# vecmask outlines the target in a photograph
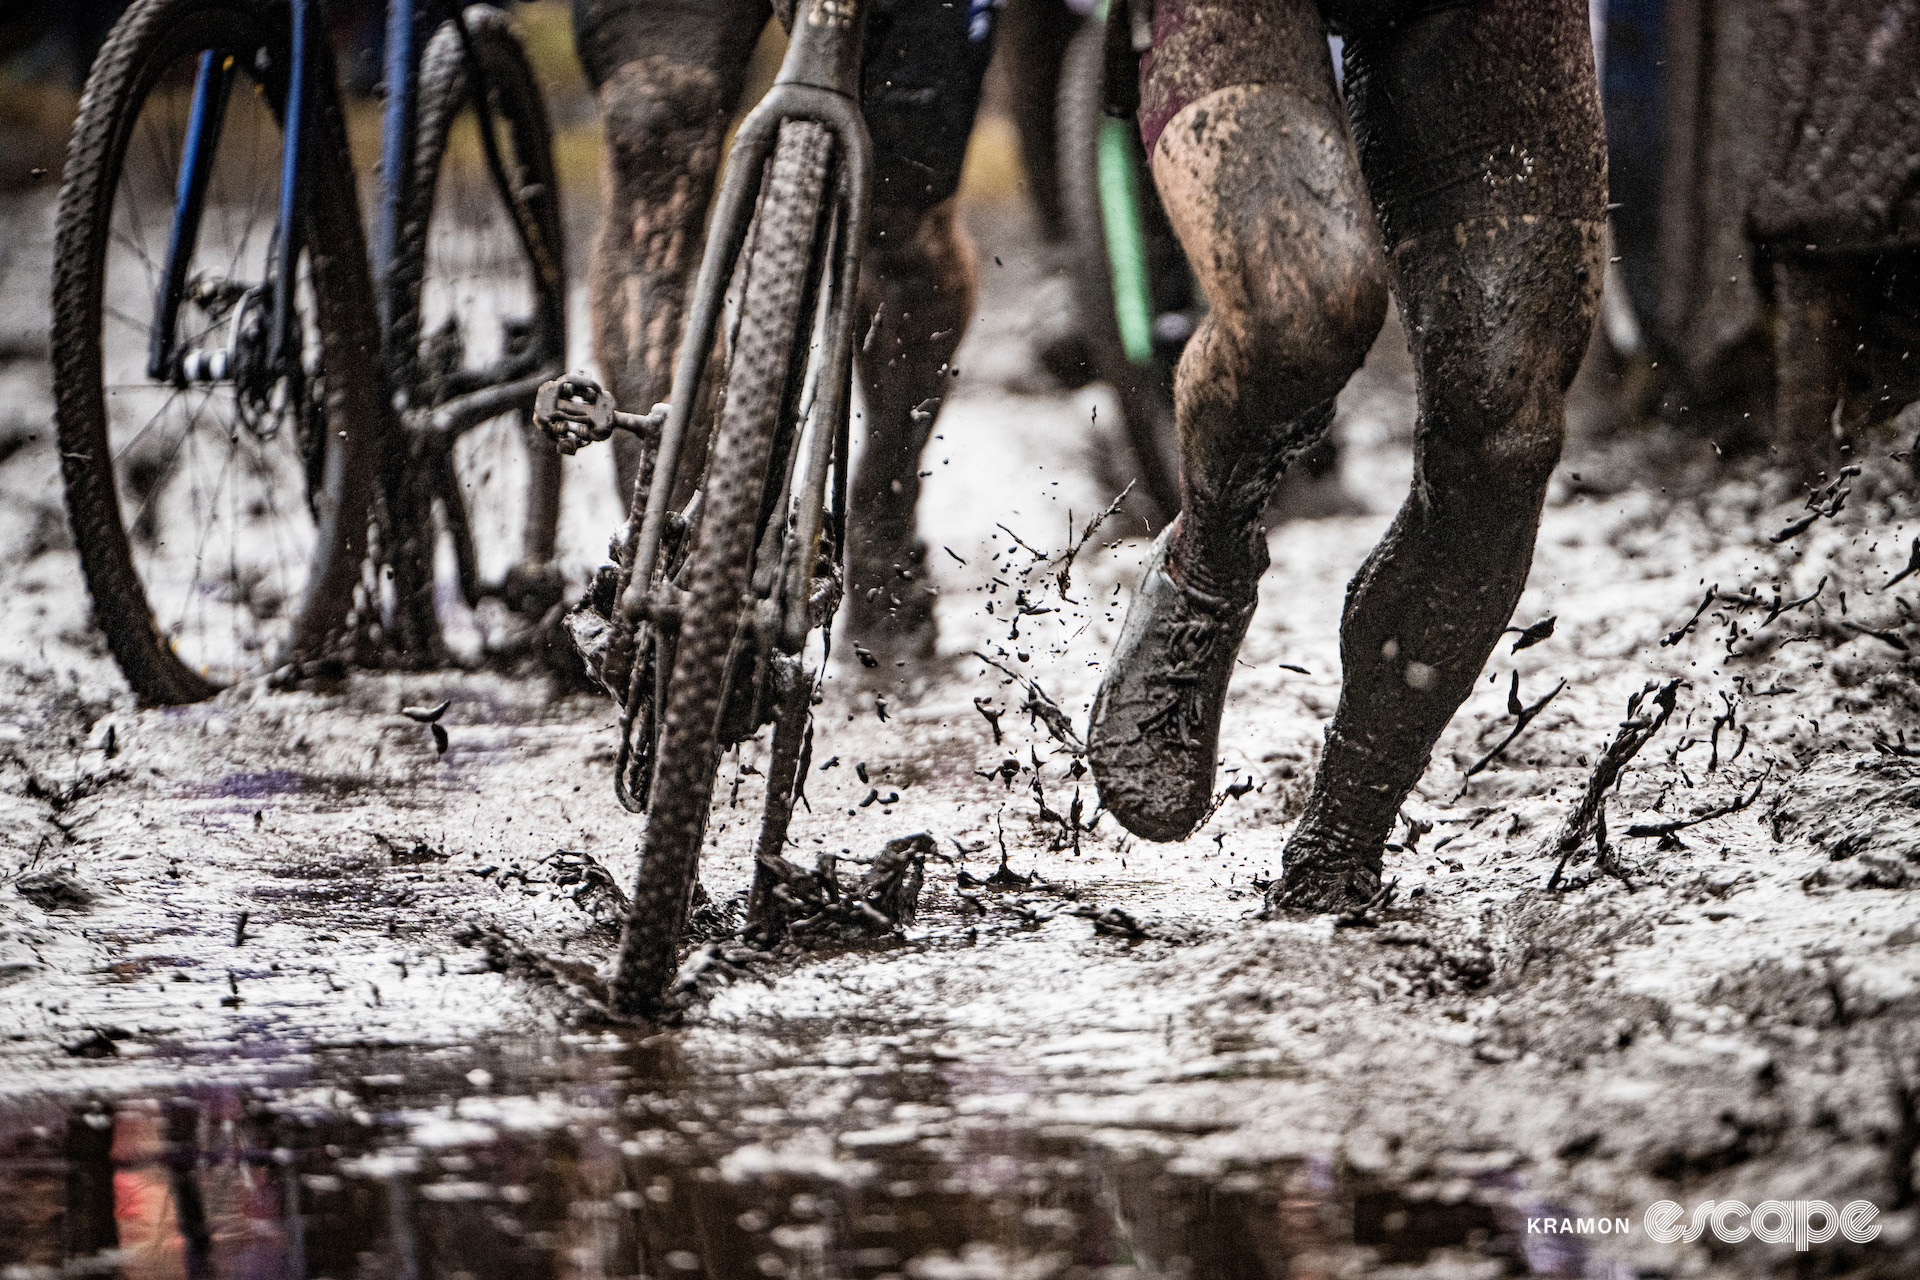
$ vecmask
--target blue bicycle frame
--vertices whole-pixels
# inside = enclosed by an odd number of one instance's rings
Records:
[[[188,282],[187,273],[201,223],[213,162],[236,72],[232,56],[216,49],[201,54],[178,177],[169,242],[151,328],[147,373],[156,380],[179,380],[184,376],[176,344],[179,312]],[[444,0],[389,0],[387,19],[379,210],[372,248],[375,281],[384,283],[397,253],[404,191],[400,176],[409,173],[418,105],[418,69],[426,39],[446,16],[459,23],[458,5],[444,6]],[[287,0],[291,21],[291,59],[283,117],[283,145],[273,263],[273,310],[269,359],[272,369],[281,369],[295,341],[291,291],[276,284],[292,280],[302,243],[297,204],[312,96],[310,43],[320,28],[320,0]],[[500,169],[491,124],[483,120],[481,134],[490,167]],[[379,289],[383,326],[388,318],[386,289]],[[478,111],[487,111],[484,88],[474,95]]]
[[[159,380],[173,377],[178,308],[186,283],[186,271],[198,233],[217,140],[234,77],[232,59],[212,50],[201,55],[190,112],[188,133],[176,190],[176,199],[161,287],[155,301],[155,318],[151,329],[147,372],[149,377]]]

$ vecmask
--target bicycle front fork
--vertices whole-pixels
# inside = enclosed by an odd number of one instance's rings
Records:
[[[261,373],[270,384],[298,357],[299,338],[292,296],[295,264],[303,244],[297,207],[303,148],[312,87],[309,83],[314,17],[311,0],[290,0],[291,47],[282,117],[283,143],[278,196],[279,206],[268,279],[233,296],[209,300],[230,309],[233,316],[224,345],[183,349],[177,346],[180,310],[195,283],[189,276],[228,103],[239,70],[232,53],[216,48],[201,53],[178,174],[173,217],[150,330],[147,375],[158,382],[223,382]],[[261,337],[259,320],[250,313],[264,304],[270,312],[263,351],[248,350]],[[221,289],[235,282],[199,282],[206,288]]]
[[[808,584],[827,506],[826,487],[832,473],[835,546],[844,547],[846,455],[851,384],[853,315],[872,190],[872,145],[859,103],[859,73],[869,0],[800,0],[786,56],[772,89],[748,116],[737,134],[715,208],[679,354],[645,505],[636,491],[629,523],[635,538],[625,563],[618,608],[627,619],[641,621],[671,610],[670,585],[655,581],[682,456],[731,278],[751,223],[766,166],[787,121],[811,121],[826,127],[835,140],[834,229],[824,267],[829,288],[817,421],[831,428],[812,432],[795,491],[800,498],[793,537],[787,540],[780,569],[784,601],[779,640],[789,653],[801,649],[809,627]]]

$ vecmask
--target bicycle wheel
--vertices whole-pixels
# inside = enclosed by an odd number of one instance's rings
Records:
[[[1135,128],[1105,114],[1105,22],[1095,19],[1085,22],[1070,41],[1061,72],[1057,118],[1061,194],[1069,233],[1069,268],[1096,376],[1115,390],[1141,491],[1168,518],[1179,509],[1179,449],[1174,425],[1173,376],[1187,334],[1194,291],[1183,253],[1160,207]]]
[[[465,9],[466,43],[453,22],[442,23],[422,57],[413,175],[402,201],[402,234],[391,275],[389,351],[409,408],[438,407],[460,395],[544,372],[557,376],[564,362],[566,292],[561,222],[549,123],[531,67],[507,17],[497,9],[477,4]],[[400,604],[436,614],[439,634],[457,655],[474,659],[512,630],[500,613],[541,616],[564,592],[553,566],[561,487],[560,455],[532,429],[530,392],[523,403],[419,451],[404,518],[417,568],[431,546],[432,573],[414,580],[432,598]],[[482,136],[478,94],[483,86],[492,145]],[[434,620],[416,615],[416,628],[432,635]],[[439,512],[439,535],[428,521]]]
[[[321,41],[310,52],[308,125],[296,213],[303,244],[288,294],[292,328],[277,360],[272,350],[281,118],[291,58],[285,9],[248,0],[138,0],[119,20],[94,65],[78,115],[58,205],[51,342],[65,496],[95,616],[128,683],[145,703],[187,703],[276,664],[320,659],[344,635],[363,556],[375,469],[380,387],[378,324],[330,59]],[[189,117],[204,54],[207,86],[229,83],[217,135],[198,233],[186,244],[184,282],[172,343],[156,342],[161,286]]]
[[[806,358],[804,329],[831,150],[830,134],[818,123],[789,121],[782,130],[762,188],[719,425],[702,492],[702,510],[683,572],[685,594],[661,724],[642,861],[623,942],[613,998],[621,1012],[649,1017],[660,1011],[663,992],[675,973],[678,947],[705,833],[720,750],[720,721],[732,653],[748,617],[756,538],[765,504],[769,466],[795,361]]]

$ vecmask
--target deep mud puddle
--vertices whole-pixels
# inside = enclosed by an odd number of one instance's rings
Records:
[[[571,970],[518,963],[519,950],[591,966],[606,958],[634,870],[639,826],[610,795],[615,720],[604,704],[507,672],[363,674],[324,690],[236,689],[196,708],[140,711],[98,639],[60,508],[58,450],[35,434],[0,469],[10,627],[0,634],[0,1277],[824,1277],[1601,1276],[1920,1275],[1920,746],[1920,622],[1905,573],[1920,519],[1905,451],[1878,441],[1843,511],[1751,466],[1724,465],[1686,433],[1583,446],[1549,502],[1516,629],[1447,733],[1387,852],[1400,897],[1373,920],[1254,919],[1259,884],[1278,869],[1339,694],[1341,592],[1406,493],[1415,405],[1404,344],[1391,332],[1341,402],[1343,513],[1275,527],[1260,613],[1243,647],[1221,740],[1220,809],[1190,841],[1150,846],[1118,829],[1045,706],[1081,727],[1151,532],[1123,511],[1089,543],[1088,523],[1125,485],[1102,468],[1110,401],[1021,390],[1035,275],[1002,271],[997,254],[927,465],[920,528],[940,594],[941,657],[917,670],[861,673],[845,645],[830,672],[794,862],[866,857],[921,831],[950,862],[930,863],[920,921],[893,946],[815,954],[714,988],[674,1034],[641,1042],[578,1032]],[[1872,1246],[1660,1245],[1638,1227],[1649,1204],[1870,1199],[1887,1226]],[[1616,780],[1566,877],[1555,849],[1634,693],[1680,679],[1672,721]],[[763,772],[752,748],[725,763],[702,878],[721,903],[748,884]],[[620,519],[605,458],[570,460],[564,546],[580,581]],[[50,369],[0,369],[0,399],[27,425],[51,420]],[[1634,1223],[1587,1237],[1529,1230],[1564,1205],[1563,1222]],[[403,712],[448,700],[449,746]],[[39,216],[39,280],[51,255],[51,201]]]
[[[1036,1124],[986,1102],[984,1069],[898,1035],[805,1041],[782,1061],[688,1062],[671,1036],[640,1042],[590,1035],[445,1052],[335,1051],[267,1073],[266,1082],[13,1109],[0,1123],[0,1275],[38,1276],[221,1277],[911,1277],[922,1280],[1353,1275],[1437,1265],[1436,1274],[1585,1276],[1632,1274],[1602,1266],[1577,1242],[1525,1233],[1530,1204],[1510,1173],[1464,1165],[1426,1188],[1386,1189],[1317,1154],[1217,1162],[1192,1153],[1204,1130]]]

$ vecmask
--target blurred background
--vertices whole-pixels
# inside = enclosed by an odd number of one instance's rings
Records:
[[[9,0],[0,7],[0,192],[17,193],[43,184],[56,186],[68,136],[89,67],[103,40],[130,0]],[[569,194],[568,211],[576,218],[595,213],[603,145],[593,100],[575,57],[568,4],[563,0],[535,0],[509,6],[540,79],[554,123],[557,167]],[[385,7],[382,0],[331,0],[327,7],[345,89],[352,104],[352,141],[366,200],[378,144],[380,67]],[[990,201],[1015,197],[1020,185],[1018,144],[1005,109],[1011,88],[1004,72],[998,73],[969,158],[966,188],[970,198]],[[781,31],[771,24],[758,49],[746,101],[750,104],[770,84],[785,43]],[[585,248],[585,237],[576,237],[574,248]]]
[[[1664,448],[1705,460],[1767,454],[1811,474],[1843,458],[1920,396],[1920,161],[1920,25],[1898,0],[1591,0],[1609,132],[1614,250],[1606,315],[1576,409],[1575,435],[1596,438],[1665,427]],[[39,306],[25,305],[21,229],[34,224],[32,192],[56,188],[67,132],[92,57],[126,0],[9,0],[0,6],[0,159],[1,285],[13,314],[0,319],[0,352],[44,349]],[[564,0],[512,5],[553,113],[577,281],[597,209],[601,138],[574,52]],[[1029,184],[1011,108],[1019,96],[1052,91],[1031,73],[1044,59],[1007,57],[1073,8],[1068,0],[1012,0],[962,189],[976,216],[997,206],[1025,217]],[[332,0],[327,7],[351,100],[355,155],[367,199],[378,126],[377,89],[383,6],[378,0]],[[776,67],[783,38],[771,27],[758,49],[751,103]]]

